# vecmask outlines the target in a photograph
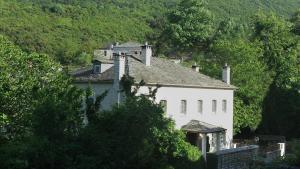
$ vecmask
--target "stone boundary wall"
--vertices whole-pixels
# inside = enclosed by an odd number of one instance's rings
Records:
[[[207,163],[208,169],[250,169],[250,167],[253,161],[256,157],[258,152],[259,146],[255,145],[249,145],[251,146],[246,146],[232,149],[222,150],[215,153],[209,153],[207,159]]]

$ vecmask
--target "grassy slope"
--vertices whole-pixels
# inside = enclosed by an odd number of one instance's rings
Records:
[[[106,1],[104,0],[100,2],[95,0],[85,1],[79,1],[79,3],[69,4],[54,4],[57,11],[54,12],[48,9],[45,10],[43,6],[35,0],[0,0],[0,34],[4,34],[26,51],[35,51],[52,55],[66,63],[84,50],[91,53],[93,49],[108,42],[117,41],[126,41],[128,40],[141,41],[145,40],[147,33],[151,32],[149,25],[149,21],[154,15],[158,15],[169,9],[176,0],[122,0]],[[284,0],[209,0],[208,6],[215,15],[217,20],[221,20],[225,17],[230,17],[245,23],[248,18],[259,10],[269,11],[273,11],[279,15],[288,16],[298,8],[300,8],[300,0],[289,0],[288,3]],[[47,2],[51,0],[43,0]]]

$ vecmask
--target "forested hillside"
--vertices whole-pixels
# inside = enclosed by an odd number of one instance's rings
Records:
[[[154,31],[151,28],[155,17],[159,17],[164,14],[167,10],[172,9],[176,6],[178,0],[154,0],[150,1],[144,0],[116,0],[112,1],[106,0],[43,0],[0,0],[0,34],[5,35],[27,52],[36,52],[48,54],[64,64],[84,64],[94,49],[104,44],[116,41],[145,41],[148,35]],[[208,7],[213,13],[216,22],[228,17],[232,18],[238,22],[247,22],[258,10],[271,11],[283,16],[288,16],[300,7],[300,2],[297,0],[289,0],[289,4],[284,0],[233,0],[229,1],[221,0],[208,0]]]
[[[236,136],[256,134],[277,135],[284,136],[289,140],[300,138],[300,9],[300,0],[146,0],[0,0],[0,169],[96,169],[100,168],[113,169],[182,169],[205,168],[200,165],[204,164],[198,148],[194,147],[185,141],[184,132],[175,129],[174,122],[166,117],[161,104],[155,103],[155,89],[147,95],[136,96],[135,90],[131,93],[133,78],[122,78],[126,101],[109,111],[101,112],[100,103],[106,95],[106,92],[94,98],[91,90],[82,91],[75,87],[69,73],[63,66],[70,65],[90,64],[93,49],[117,41],[148,41],[152,44],[156,54],[163,56],[182,56],[185,66],[198,65],[201,73],[220,79],[222,66],[226,63],[231,67],[231,84],[238,87],[234,94],[234,117],[233,125]],[[291,165],[300,165],[300,142],[294,142],[293,153],[283,159]],[[86,104],[85,109],[81,107],[84,99]],[[84,117],[89,123],[83,124]]]

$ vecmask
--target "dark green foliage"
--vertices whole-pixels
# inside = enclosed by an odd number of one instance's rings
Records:
[[[290,152],[287,153],[286,157],[283,161],[288,164],[291,165],[296,166],[300,166],[300,140],[292,140],[292,141],[287,143],[290,149]]]
[[[0,96],[1,104],[0,108],[1,122],[0,130],[1,134],[0,148],[1,152],[0,158],[1,168],[58,168],[69,168],[73,162],[68,153],[74,154],[74,140],[79,134],[81,127],[82,129],[81,96],[82,92],[71,85],[71,82],[66,74],[62,70],[61,66],[45,55],[31,54],[26,54],[15,46],[5,38],[0,36],[0,59],[1,69]]]
[[[264,101],[264,109],[262,125],[262,130],[267,133],[280,134],[289,137],[299,137],[299,125],[297,121],[299,121],[300,105],[300,95],[299,91],[300,83],[299,46],[299,37],[293,32],[293,28],[291,23],[273,15],[266,15],[260,14],[256,19],[255,25],[256,27],[254,36],[261,45],[263,51],[263,55],[262,59],[267,66],[272,76],[272,83],[269,89],[268,94]]]
[[[198,148],[194,147],[185,141],[185,133],[175,129],[173,121],[165,117],[161,107],[153,101],[156,89],[152,90],[149,95],[135,96],[136,90],[131,91],[133,82],[133,78],[124,76],[122,79],[123,92],[127,95],[125,103],[115,107],[110,111],[101,112],[82,132],[79,138],[79,144],[81,148],[80,155],[77,159],[78,161],[78,168],[88,169],[89,168],[114,168],[118,169],[127,168],[135,168],[140,169],[145,168],[149,169],[166,168],[192,168],[201,166],[200,155]],[[134,87],[138,89],[143,82]]]
[[[159,2],[154,2],[154,6],[148,1],[141,2],[141,1],[103,1],[59,1],[43,0],[45,1],[33,0],[22,1],[16,0],[11,1],[5,0],[1,0],[0,5],[1,16],[0,23],[0,33],[7,35],[13,41],[17,44],[24,50],[28,52],[33,52],[46,53],[58,60],[63,64],[84,64],[81,60],[81,53],[85,52],[92,54],[94,49],[111,42],[118,41],[144,41],[147,33],[152,32],[147,22],[151,19],[152,13],[163,10],[168,4],[157,5]]]
[[[248,41],[241,38],[234,38],[230,39],[220,39],[216,40],[213,44],[213,48],[211,49],[216,60],[210,60],[210,62],[217,62],[218,67],[217,71],[219,76],[220,69],[224,63],[228,63],[231,67],[232,73],[232,84],[238,87],[235,93],[234,108],[234,129],[235,133],[239,133],[241,129],[249,127],[253,132],[261,122],[262,102],[266,93],[271,80],[264,64],[260,62],[260,58],[262,54],[260,48],[253,43]],[[209,66],[206,68],[209,69]],[[260,82],[264,81],[264,83]]]
[[[35,54],[29,55],[17,48],[5,38],[1,37],[0,45],[1,61],[2,68],[0,97],[3,104],[0,110],[1,114],[0,169],[71,169],[75,168],[82,169],[106,168],[110,169],[135,168],[139,169],[144,168],[162,169],[177,168],[199,168],[201,164],[199,150],[185,141],[185,134],[181,131],[175,129],[173,121],[165,117],[162,108],[153,101],[155,90],[151,90],[153,94],[137,97],[130,93],[124,104],[114,107],[111,111],[99,112],[99,106],[106,93],[96,97],[95,101],[89,97],[91,93],[87,90],[86,94],[87,108],[85,112],[89,119],[89,124],[83,125],[83,114],[81,110],[82,92],[71,85],[70,81],[62,71],[56,69],[60,66],[46,57]],[[22,102],[23,95],[15,95],[11,88],[22,94],[27,94],[26,100]],[[22,79],[21,69],[28,71],[23,73],[28,77]],[[19,129],[23,129],[18,132],[8,129],[13,128]],[[8,103],[13,103],[15,107],[10,107]],[[129,79],[128,86],[132,84]],[[12,112],[16,115],[8,114]]]
[[[31,133],[32,121],[32,115],[34,111],[48,94],[54,93],[53,97],[59,102],[59,98],[65,97],[74,97],[78,95],[75,89],[72,88],[70,84],[71,82],[63,71],[61,66],[45,55],[32,54],[28,54],[22,51],[2,36],[0,36],[0,63],[1,67],[0,78],[0,104],[1,129],[1,137],[5,137],[7,139],[13,139],[16,137],[21,137]],[[70,105],[77,101],[70,98]],[[64,93],[67,91],[71,93]]]
[[[218,28],[215,33],[211,38],[209,48],[193,54],[193,62],[198,63],[201,67],[201,72],[220,79],[220,69],[224,63],[228,63],[231,67],[232,73],[232,84],[238,87],[235,93],[234,112],[234,131],[239,134],[243,128],[248,128],[254,131],[260,126],[260,132],[271,134],[280,134],[289,137],[299,137],[298,133],[298,123],[300,110],[299,95],[300,76],[299,53],[299,36],[296,34],[294,25],[286,19],[277,16],[273,14],[267,15],[259,12],[254,18],[252,24],[253,28],[246,25],[241,25],[231,20],[224,21],[220,22]],[[296,24],[297,12],[292,19]]]
[[[255,130],[260,123],[260,132],[270,134],[281,134],[290,138],[299,137],[300,89],[299,42],[299,12],[295,13],[289,21],[274,14],[266,15],[259,12],[250,25],[246,18],[258,10],[274,10],[277,14],[286,16],[299,7],[299,1],[293,0],[286,4],[284,0],[242,1],[234,0],[230,1],[212,0],[205,7],[203,1],[185,0],[176,9],[176,0],[161,1],[119,0],[114,1],[48,0],[29,0],[25,1],[11,0],[1,0],[0,5],[0,32],[6,34],[24,50],[28,52],[36,51],[49,54],[64,64],[85,64],[89,62],[92,50],[100,45],[117,40],[123,41],[132,40],[142,41],[152,36],[152,40],[161,48],[167,48],[156,52],[162,52],[174,49],[181,52],[194,51],[192,63],[197,62],[201,67],[201,72],[220,79],[220,70],[224,63],[228,63],[232,70],[232,84],[237,86],[234,107],[234,129],[237,134],[244,128]],[[128,98],[125,103],[106,112],[99,112],[99,104],[105,95],[99,96],[96,100],[86,97],[87,108],[86,113],[90,123],[86,128],[82,129],[81,92],[72,86],[61,66],[45,55],[25,53],[0,35],[0,168],[49,168],[53,169],[80,168],[199,168],[199,150],[185,142],[184,133],[174,129],[174,122],[164,117],[163,110],[154,102],[156,89],[150,91],[154,95],[135,97],[135,92],[130,91],[133,78],[123,82],[123,88]],[[169,30],[166,35],[172,40],[171,44],[160,30]],[[167,21],[163,14],[167,9],[171,11]],[[214,13],[217,21],[213,23],[209,9]]]
[[[157,34],[151,28],[154,18],[159,18],[163,20],[162,14],[169,10],[173,9],[180,0],[154,0],[150,1],[144,0],[116,0],[112,1],[106,0],[64,0],[1,0],[0,3],[0,33],[6,35],[24,50],[28,52],[34,52],[45,53],[65,64],[87,64],[82,61],[81,54],[85,52],[91,55],[94,49],[101,46],[114,41],[126,41],[130,40],[142,42],[151,37],[152,33]],[[232,18],[239,23],[247,23],[250,17],[259,10],[272,11],[283,16],[288,16],[300,6],[299,0],[289,0],[288,4],[285,0],[242,0],[232,0],[228,1],[220,0],[209,0],[207,6],[215,15],[216,21],[221,21],[225,18]],[[155,24],[163,26],[163,21],[162,24]],[[151,36],[147,36],[150,32]]]
[[[297,0],[288,0],[290,1],[282,0],[242,0],[244,1],[238,0],[226,0],[228,1],[220,0],[210,0],[208,1],[209,5],[209,9],[216,12],[213,12],[218,14],[217,20],[221,21],[225,18],[233,18],[236,22],[241,23],[248,23],[251,21],[251,17],[256,13],[259,11],[265,11],[266,13],[273,12],[280,16],[287,17],[289,16],[300,7],[300,2]]]
[[[174,124],[171,120],[164,117],[164,113],[160,106],[151,101],[145,96],[141,96],[139,97],[129,97],[126,102],[118,107],[114,107],[112,111],[103,112],[97,120],[86,128],[81,136],[80,142],[84,148],[81,153],[79,168],[116,168],[120,169],[125,168],[135,168],[140,169],[145,168],[149,169],[166,168],[190,168],[199,159],[200,153],[198,149],[185,142],[185,135],[180,131],[174,129]]]
[[[240,133],[242,129],[249,128],[253,131],[257,128],[261,121],[262,105],[263,100],[266,95],[271,79],[266,66],[261,60],[263,54],[260,46],[249,37],[248,33],[252,31],[250,28],[245,25],[241,25],[230,19],[220,22],[214,34],[210,39],[210,43],[209,47],[201,52],[195,53],[192,58],[192,61],[200,65],[201,72],[216,78],[221,78],[221,69],[225,63],[229,64],[231,68],[232,84],[239,88],[235,91],[234,108],[234,133]]]
[[[93,120],[97,119],[97,116],[101,108],[101,103],[106,96],[108,92],[107,89],[105,92],[98,96],[97,95],[95,99],[92,98],[93,94],[93,92],[91,88],[86,89],[85,94],[85,100],[86,106],[85,111],[86,109],[85,113],[87,117],[87,119],[89,123],[93,123]]]
[[[291,20],[291,21],[294,25],[293,26],[293,32],[297,34],[298,35],[300,35],[300,9],[298,9],[298,11],[293,14]]]
[[[288,138],[296,138],[300,137],[299,132],[300,134],[300,124],[298,123],[300,119],[299,112],[300,114],[300,94],[292,89],[285,89],[279,88],[273,83],[270,87],[268,94],[264,101],[263,109],[264,111],[262,115],[263,119],[261,126],[261,132],[271,134],[285,135]]]
[[[168,14],[168,25],[165,31],[163,32],[164,36],[168,37],[172,45],[176,48],[182,51],[189,51],[193,49],[201,49],[207,46],[208,40],[212,35],[213,31],[213,17],[210,11],[205,8],[205,1],[201,0],[182,0],[178,6],[175,10]]]

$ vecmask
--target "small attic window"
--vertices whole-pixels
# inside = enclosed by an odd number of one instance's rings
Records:
[[[99,74],[100,72],[100,65],[94,65],[94,74]]]
[[[104,56],[107,56],[107,51],[105,49],[104,54]]]

